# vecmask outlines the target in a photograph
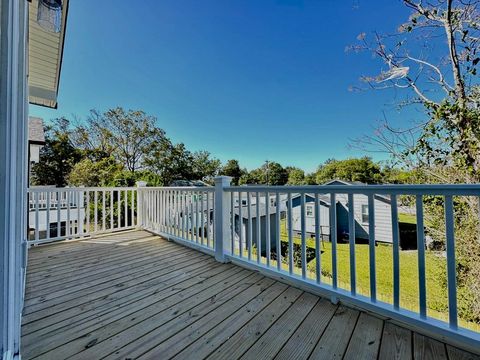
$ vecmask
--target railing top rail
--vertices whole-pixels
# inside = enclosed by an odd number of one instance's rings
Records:
[[[107,191],[130,190],[136,190],[139,188],[137,187],[51,187],[45,186],[47,187],[42,187],[28,188],[27,191],[31,193],[40,192],[47,192],[66,191],[70,190],[71,191]]]
[[[313,193],[326,194],[330,193],[351,194],[362,194],[411,195],[419,194],[426,195],[448,195],[471,196],[480,196],[480,184],[437,184],[405,185],[391,184],[389,185],[317,185],[295,186],[233,186],[225,187],[224,190],[228,192],[269,192],[273,193],[277,192],[286,193]]]
[[[202,187],[186,186],[184,187],[140,187],[140,189],[145,190],[154,190],[183,191],[189,191],[208,192],[215,192],[215,187],[206,187],[208,186]]]

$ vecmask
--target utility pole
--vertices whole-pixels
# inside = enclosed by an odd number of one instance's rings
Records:
[[[266,160],[266,179],[267,185],[270,185],[269,180],[269,162],[270,161]]]

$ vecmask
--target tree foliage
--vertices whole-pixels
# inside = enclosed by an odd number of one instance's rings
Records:
[[[148,115],[144,112],[140,110],[125,110],[120,107],[108,110],[102,114],[97,111],[92,110],[86,124],[78,126],[77,131],[78,135],[76,139],[79,147],[83,148],[86,154],[96,154],[93,156],[112,156],[128,170],[134,172],[145,168],[145,160],[159,145],[166,141],[165,134],[163,130],[156,126],[156,118]]]
[[[63,187],[67,185],[67,181],[68,175],[76,163],[81,160],[82,154],[80,150],[76,148],[72,142],[72,132],[69,121],[64,118],[54,119],[52,125],[46,127],[45,142],[47,143],[42,148],[40,152],[40,157],[41,161],[32,166],[32,174],[31,181],[32,185],[55,185],[59,187]]]
[[[220,171],[220,175],[223,175],[232,177],[232,184],[236,186],[237,185],[239,184],[240,178],[244,175],[246,171],[242,170],[240,167],[238,160],[233,159],[229,159],[226,163],[221,169]]]
[[[343,160],[338,160],[332,159],[328,160],[322,165],[318,169],[316,173],[316,182],[319,184],[323,184],[329,181],[337,179],[340,180],[367,183],[380,183],[383,178],[381,169],[379,164],[372,161],[372,159],[368,157],[363,157],[361,158],[354,158]]]
[[[480,183],[480,91],[478,79],[478,67],[480,63],[480,2],[476,0],[403,0],[404,5],[412,11],[409,19],[398,27],[396,34],[359,34],[357,45],[350,48],[356,51],[370,50],[376,58],[382,62],[383,67],[378,76],[363,76],[372,89],[396,89],[396,97],[403,95],[398,107],[413,106],[424,116],[409,124],[391,124],[387,118],[374,133],[356,142],[364,149],[389,153],[396,162],[404,167],[419,170],[422,182],[437,183]],[[479,198],[455,197],[455,218],[459,304],[459,312],[462,318],[480,322],[480,253],[478,209]],[[444,205],[442,198],[427,199],[425,213],[427,232],[441,250],[445,248]]]

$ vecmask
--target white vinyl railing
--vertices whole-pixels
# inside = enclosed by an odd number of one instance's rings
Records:
[[[259,186],[230,186],[230,177],[217,177],[214,187],[164,187],[36,189],[30,191],[30,217],[37,226],[44,211],[46,223],[58,222],[54,232],[50,227],[44,232],[32,225],[31,243],[38,243],[138,227],[215,256],[219,262],[231,262],[260,271],[336,301],[341,301],[401,322],[411,328],[441,339],[446,339],[467,349],[474,349],[480,346],[480,335],[477,328],[466,329],[458,314],[457,272],[454,197],[471,197],[480,200],[480,185],[387,185]],[[443,207],[444,223],[439,230],[446,245],[445,251],[440,257],[445,260],[446,276],[446,290],[444,295],[448,300],[448,310],[445,317],[433,316],[428,306],[429,293],[427,285],[426,242],[424,210],[425,199],[438,198]],[[402,296],[407,290],[402,285],[401,238],[399,228],[399,210],[410,209],[416,220],[416,273],[415,278],[417,293],[416,305],[406,304]],[[384,284],[385,274],[379,273],[380,264],[390,260],[391,280]],[[386,243],[391,252],[387,258],[379,258],[378,243]],[[363,237],[365,252],[359,260],[358,239]],[[359,261],[367,262],[367,269],[359,269]],[[339,256],[340,246],[349,256]],[[65,203],[67,207],[54,205],[59,201]],[[80,206],[72,207],[71,198]],[[346,265],[349,269],[346,276],[343,270]],[[407,198],[408,205],[400,203]],[[360,283],[369,285],[361,288]]]
[[[146,188],[142,188],[139,194],[139,205],[141,216],[141,226],[145,229],[161,235],[167,238],[183,242],[213,254],[214,246],[214,188],[210,187],[201,188],[195,187],[150,187]]]
[[[134,228],[137,224],[136,204],[137,198],[137,188],[112,187],[108,188],[68,188],[37,187],[29,189],[29,209],[28,213],[29,223],[29,240],[31,244],[37,244],[67,239],[78,238],[98,234]]]

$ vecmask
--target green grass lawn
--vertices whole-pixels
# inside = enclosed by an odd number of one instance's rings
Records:
[[[416,216],[412,214],[401,213],[397,214],[399,215],[398,218],[400,223],[415,224],[416,224]]]
[[[446,285],[446,259],[440,254],[430,251],[426,251],[426,272],[428,316],[444,320],[448,320],[448,305]],[[400,306],[417,312],[419,307],[418,296],[418,253],[415,249],[407,251],[400,251]],[[375,246],[376,284],[377,298],[382,301],[393,304],[393,261],[392,246],[386,244]],[[370,297],[369,244],[355,244],[357,293]],[[337,243],[337,252],[338,286],[348,291],[350,290],[350,253],[349,244],[343,243]],[[321,243],[321,280],[325,283],[332,284],[332,244],[326,241]],[[316,258],[307,263],[308,272],[307,276],[312,279],[316,278],[315,268],[316,264]],[[289,242],[284,220],[282,220],[281,229],[282,242]],[[480,330],[479,324],[466,323],[460,319],[461,326]],[[315,249],[314,239],[307,239],[307,246]],[[294,237],[294,243],[298,244],[302,243],[300,237]],[[300,274],[300,269],[296,267],[295,272]],[[288,270],[288,264],[283,264],[284,268]]]

